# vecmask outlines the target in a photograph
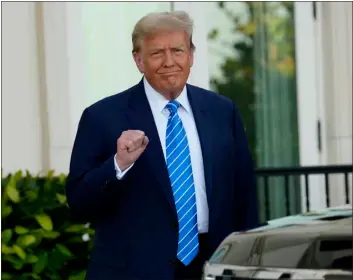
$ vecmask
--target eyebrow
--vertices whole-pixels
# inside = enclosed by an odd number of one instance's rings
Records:
[[[152,47],[150,51],[153,52],[159,51],[163,51],[165,49],[162,47]],[[177,46],[173,46],[169,48],[171,49],[185,49],[185,45],[179,45]]]
[[[185,45],[179,45],[171,48],[181,48],[181,49],[185,47]]]

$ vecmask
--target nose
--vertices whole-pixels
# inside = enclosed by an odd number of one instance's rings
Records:
[[[172,51],[167,50],[165,53],[164,60],[164,67],[173,67],[174,65],[174,61],[173,56],[171,52]]]

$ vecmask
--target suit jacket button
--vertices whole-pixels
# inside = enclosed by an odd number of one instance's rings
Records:
[[[172,259],[168,260],[168,263],[172,265],[175,264],[176,264],[176,260]]]

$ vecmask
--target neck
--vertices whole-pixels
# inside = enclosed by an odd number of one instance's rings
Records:
[[[157,91],[162,95],[168,100],[173,100],[177,98],[181,93],[181,91],[174,91],[176,92],[172,91],[164,92],[165,93],[161,92]]]

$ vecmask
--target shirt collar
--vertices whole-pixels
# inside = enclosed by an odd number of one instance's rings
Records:
[[[169,101],[163,95],[159,93],[150,85],[145,77],[144,76],[143,81],[145,90],[147,97],[148,100],[152,107],[153,106],[159,111],[157,112],[162,112],[165,107]],[[187,113],[191,113],[191,109],[187,95],[187,93],[186,86],[185,85],[181,93],[176,99],[180,104],[182,108],[184,108]]]

